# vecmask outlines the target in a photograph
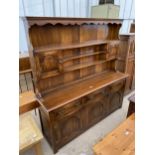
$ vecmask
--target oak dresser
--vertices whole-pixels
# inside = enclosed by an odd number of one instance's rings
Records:
[[[55,152],[67,143],[110,114],[121,107],[125,88],[125,84],[127,76],[123,71],[127,64],[126,64],[128,52],[124,50],[124,44],[120,38],[124,36],[119,36],[119,31],[122,24],[122,20],[112,19],[77,18],[62,18],[40,17],[28,17],[23,18],[27,32],[27,37],[29,45],[29,49],[30,59],[34,80],[36,96],[40,106],[41,123],[44,136],[45,136]]]

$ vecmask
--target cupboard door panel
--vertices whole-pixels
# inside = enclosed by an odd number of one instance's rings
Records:
[[[101,102],[99,102],[97,103],[92,105],[88,111],[88,121],[90,125],[93,124],[102,118],[103,110],[103,106]]]
[[[116,92],[110,95],[109,109],[109,113],[112,113],[113,112],[122,106],[122,102],[123,96],[122,98],[123,94],[120,92]]]
[[[108,96],[102,93],[104,92],[101,91],[93,97],[90,102],[88,109],[88,126],[90,126],[96,123],[102,119],[103,118],[107,116],[108,110]]]
[[[124,89],[125,85],[125,81],[123,80],[118,82],[117,82],[108,87],[109,89],[109,107],[108,112],[111,113],[116,110],[120,108],[121,108],[123,99]]]
[[[61,146],[65,144],[81,133],[83,129],[84,125],[84,117],[83,119],[84,110],[80,110],[67,117],[64,117],[64,118],[60,120],[55,122],[54,125],[55,138],[56,142],[57,143]]]

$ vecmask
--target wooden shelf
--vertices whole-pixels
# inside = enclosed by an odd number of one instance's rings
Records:
[[[114,57],[106,60],[95,61],[93,62],[80,64],[64,68],[63,71],[64,72],[68,72],[76,70],[83,68],[89,67],[95,65],[101,64],[111,60],[115,60],[117,58]],[[42,73],[41,79],[44,79],[59,75],[60,74],[59,70],[53,70],[51,71],[47,71],[49,72]]]
[[[110,58],[112,59],[103,60],[99,60],[92,62],[88,63],[84,63],[72,66],[64,68],[64,71],[67,72],[80,69],[83,68],[84,68],[95,65],[101,64],[111,60],[115,60],[117,58]]]
[[[76,59],[86,57],[96,55],[103,54],[107,51],[100,51],[96,52],[90,53],[78,55],[77,56],[73,56],[66,58],[62,59],[58,62],[63,63],[64,63],[64,62]]]
[[[66,45],[62,45],[48,46],[44,46],[37,48],[34,49],[36,53],[37,52],[45,52],[57,50],[63,50],[72,49],[86,47],[97,45],[107,44],[109,41],[105,40],[107,41],[100,40],[96,40],[94,41],[90,41],[81,43],[77,43]]]
[[[70,71],[77,70],[83,68],[84,68],[95,65],[100,64],[106,62],[102,60],[103,61],[96,61],[88,63],[85,63],[81,64],[68,67],[64,68],[64,71]]]
[[[54,70],[52,71],[46,72],[42,74],[41,79],[45,79],[50,77],[55,76],[59,74],[59,71],[58,70]]]
[[[105,73],[95,76],[92,78],[67,86],[63,88],[62,87],[60,92],[60,90],[56,90],[52,92],[49,93],[42,98],[40,103],[44,108],[45,110],[49,112],[60,107],[77,99],[86,95],[90,94],[90,93],[107,86],[120,80],[124,79],[128,77],[128,75],[120,72],[108,71],[110,72]]]

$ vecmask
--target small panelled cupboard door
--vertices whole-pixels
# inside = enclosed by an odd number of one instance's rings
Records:
[[[119,108],[121,108],[123,99],[124,84],[124,81],[121,81],[113,84],[109,87],[110,89],[109,88],[110,93],[109,98],[109,108],[110,112],[109,110],[110,113],[118,109]]]
[[[91,97],[90,103],[88,107],[88,126],[90,126],[102,119],[106,117],[108,112],[108,98],[104,92],[104,90],[99,90],[101,91],[97,91],[99,92],[95,94]]]
[[[83,130],[85,122],[84,123],[85,117],[85,108],[79,108],[80,104],[80,102],[78,106],[78,104],[75,104],[75,107],[69,107],[73,110],[67,109],[63,109],[64,111],[64,114],[62,110],[61,112],[63,117],[60,116],[57,121],[56,120],[54,124],[54,128],[56,135],[56,142],[62,144],[62,145],[66,143],[72,139],[73,138],[80,134]],[[65,110],[66,110],[68,111],[65,112]]]

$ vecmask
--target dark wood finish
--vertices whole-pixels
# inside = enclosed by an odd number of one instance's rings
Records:
[[[24,20],[27,25],[27,30],[29,46],[31,64],[34,77],[37,98],[41,106],[40,109],[42,129],[45,136],[55,152],[64,145],[96,123],[107,116],[114,111],[121,107],[124,93],[126,79],[127,75],[121,72],[120,68],[115,66],[119,62],[118,55],[120,55],[119,47],[120,43],[119,38],[119,32],[122,22],[122,20],[81,18],[66,18],[32,17],[27,17],[27,22]]]
[[[46,112],[47,108],[43,106],[41,108],[41,117],[43,128],[43,132],[45,136],[49,142],[53,147],[54,151],[56,151],[60,148],[65,144],[86,130],[99,121],[107,116],[111,113],[119,108],[121,108],[122,104],[124,87],[124,80],[123,82],[122,80],[109,86],[105,87],[102,88],[96,91],[78,99],[71,101],[70,102],[60,106],[54,107],[52,108],[58,108],[51,110],[51,108],[49,113]],[[50,131],[53,131],[53,134],[50,134]],[[64,96],[60,96],[61,100]],[[53,100],[52,103],[54,103]]]
[[[131,34],[120,35],[120,50],[118,58],[120,60],[117,64],[118,70],[119,70],[123,72],[128,74],[129,76],[126,82],[125,90],[125,94],[127,94],[134,90],[135,88],[135,34],[133,33],[129,33]]]
[[[133,114],[128,118],[115,129],[99,142],[93,147],[94,155],[135,155],[135,114]]]
[[[127,116],[128,118],[131,114],[135,113],[135,94],[131,95],[133,96],[130,96],[128,100],[130,101],[129,104],[129,106]]]
[[[105,87],[113,83],[123,79],[127,77],[127,76],[119,72],[118,73],[112,72],[106,72],[108,73],[101,74],[97,76],[93,77],[71,85],[64,87],[61,88],[61,92],[59,89],[54,91],[55,92],[48,93],[48,95],[45,95],[41,101],[43,104],[43,105],[48,112],[49,112],[67,104],[70,102],[71,102],[82,97],[100,89],[101,88]],[[52,99],[52,103],[51,101]],[[73,93],[70,93],[71,92]]]

